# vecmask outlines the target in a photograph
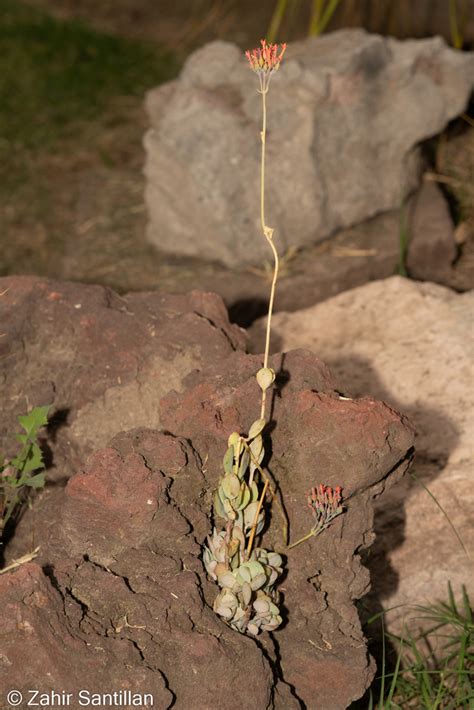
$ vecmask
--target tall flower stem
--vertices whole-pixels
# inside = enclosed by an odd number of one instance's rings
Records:
[[[262,97],[261,161],[260,208],[261,227],[265,238],[272,251],[274,262],[274,269],[269,302],[263,367],[257,374],[257,380],[262,390],[261,408],[260,419],[266,422],[266,391],[274,379],[274,372],[268,368],[271,327],[271,321],[279,263],[277,250],[273,242],[273,229],[267,226],[265,220],[265,161],[266,139],[266,98],[272,73],[278,70],[281,60],[286,49],[286,43],[282,44],[280,54],[278,54],[278,45],[274,44],[268,45],[265,39],[261,39],[261,49],[249,50],[245,53],[252,69],[258,75],[260,87],[259,92]],[[270,485],[269,479],[264,477],[265,482],[263,491],[257,506],[257,511],[251,529],[247,551],[247,558],[250,557],[258,523],[258,517],[263,504],[266,492]],[[263,372],[263,378],[259,377]]]
[[[273,241],[273,229],[267,226],[265,222],[265,163],[266,141],[266,96],[268,92],[268,86],[261,77],[260,81],[262,100],[262,119],[261,142],[261,199],[260,203],[261,213],[261,225],[264,236],[272,250],[274,262],[274,269],[269,301],[266,331],[266,335],[263,367],[267,368],[268,364],[271,329],[271,322],[279,265],[279,260],[277,251]],[[260,418],[265,419],[266,393],[266,388],[262,392],[261,409]]]

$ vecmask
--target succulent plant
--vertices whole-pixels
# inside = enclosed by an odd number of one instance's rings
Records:
[[[265,587],[267,591],[271,591],[276,581],[283,571],[283,561],[281,556],[277,552],[268,551],[263,548],[256,548],[255,551],[256,558],[260,564],[264,567],[268,580],[266,587]]]
[[[247,627],[247,632],[253,635],[257,635],[260,630],[269,631],[273,631],[281,624],[282,620],[278,607],[270,596],[264,593],[259,593],[256,600],[253,603],[253,609],[256,613],[252,617]]]
[[[274,497],[269,478],[261,467],[265,454],[262,433],[266,425],[266,394],[275,379],[275,371],[268,366],[270,327],[278,268],[278,256],[273,240],[273,229],[265,225],[264,208],[264,179],[266,116],[265,99],[272,74],[278,70],[287,46],[270,45],[263,39],[260,48],[245,53],[251,68],[258,77],[263,104],[261,175],[261,221],[263,234],[274,255],[274,272],[269,302],[267,333],[263,365],[255,376],[261,391],[260,418],[253,422],[246,438],[235,431],[229,436],[228,447],[223,459],[224,474],[220,479],[213,498],[214,516],[225,522],[225,529],[219,531],[215,528],[204,546],[203,562],[208,574],[221,588],[214,602],[214,611],[236,630],[256,636],[261,630],[273,631],[281,622],[275,585],[282,572],[282,557],[263,548],[253,548],[255,537],[262,532],[265,525],[265,512],[264,501],[268,491]],[[284,537],[286,542],[287,525],[284,519]]]
[[[279,599],[274,587],[282,571],[283,562],[280,555],[260,547],[252,548],[254,537],[261,532],[265,524],[265,509],[262,505],[267,483],[261,492],[255,477],[256,471],[262,472],[260,465],[265,455],[262,434],[265,421],[260,418],[251,425],[248,436],[244,437],[235,432],[230,435],[223,461],[224,475],[220,478],[218,487],[214,495],[214,514],[225,522],[225,529],[219,531],[215,528],[204,545],[203,562],[207,573],[222,588],[214,601],[214,610],[233,628],[243,633],[258,634],[260,630],[273,630],[282,622],[277,603]]]
[[[230,435],[223,461],[224,474],[220,479],[213,498],[214,516],[224,522],[224,530],[214,529],[204,546],[203,561],[207,573],[221,588],[213,604],[214,611],[235,630],[255,636],[261,631],[273,631],[282,623],[279,607],[279,597],[276,587],[283,570],[283,560],[279,554],[254,545],[255,537],[263,531],[265,524],[265,497],[269,492],[279,508],[283,521],[282,531],[285,546],[290,549],[325,530],[334,518],[343,512],[341,487],[332,488],[321,485],[308,493],[308,503],[314,518],[314,524],[309,533],[288,547],[288,525],[285,512],[272,487],[270,479],[264,468],[265,449],[262,435],[266,425],[267,392],[275,381],[275,372],[269,365],[271,321],[279,264],[278,253],[273,240],[274,230],[265,223],[264,193],[266,126],[266,97],[271,76],[278,70],[287,45],[268,44],[262,39],[260,48],[245,53],[251,68],[258,77],[262,102],[260,213],[262,232],[273,254],[274,268],[269,301],[263,365],[256,374],[256,380],[261,392],[260,418],[251,424],[247,438],[235,431]]]
[[[266,551],[262,548],[256,548],[249,559],[233,570],[228,570],[217,576],[218,583],[222,588],[214,603],[214,611],[238,631],[256,635],[262,630],[270,631],[276,629],[282,621],[278,605],[278,594],[273,587],[282,571],[282,560],[279,554]]]

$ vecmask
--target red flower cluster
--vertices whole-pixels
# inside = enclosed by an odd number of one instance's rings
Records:
[[[336,516],[343,512],[342,501],[342,487],[336,486],[334,490],[331,487],[321,484],[311,489],[307,494],[308,505],[312,512],[316,523],[316,527],[324,527]]]
[[[259,77],[262,90],[267,90],[270,77],[273,72],[278,70],[287,46],[286,43],[281,44],[281,49],[278,55],[278,44],[267,44],[266,39],[261,39],[261,48],[246,51],[245,54],[249,62],[251,68]]]

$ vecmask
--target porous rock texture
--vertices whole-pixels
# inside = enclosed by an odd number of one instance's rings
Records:
[[[159,293],[136,293],[122,297],[105,287],[51,281],[31,276],[19,277],[0,278],[0,378],[3,396],[0,417],[0,435],[4,440],[18,414],[24,414],[31,406],[51,404],[54,412],[50,428],[53,434],[48,441],[53,453],[55,468],[50,475],[63,477],[76,469],[93,450],[105,445],[117,431],[142,425],[160,427],[158,400],[171,388],[180,389],[183,376],[206,362],[226,356],[236,348],[245,346],[245,334],[240,328],[231,325],[221,299],[214,294],[195,291],[177,296]]]
[[[314,307],[293,314],[281,313],[274,317],[274,348],[283,350],[290,344],[309,348],[329,364],[342,390],[353,397],[368,393],[407,414],[417,429],[414,474],[435,496],[461,537],[465,551],[442,513],[428,493],[410,476],[391,490],[376,506],[376,541],[371,550],[369,565],[374,572],[372,593],[388,608],[396,607],[389,617],[396,624],[409,609],[397,605],[430,603],[447,597],[447,582],[451,582],[454,592],[459,595],[463,583],[474,596],[473,572],[474,532],[471,521],[474,498],[472,486],[474,416],[474,321],[474,292],[459,294],[434,284],[417,283],[397,276],[348,291]],[[263,321],[258,321],[251,331],[253,348],[259,352],[263,339]]]
[[[275,356],[271,364],[277,373],[277,387],[271,405],[273,423],[270,470],[279,490],[289,523],[290,540],[297,540],[311,528],[311,519],[306,509],[306,491],[318,482],[343,486],[347,509],[328,533],[287,551],[288,574],[282,585],[288,623],[274,635],[280,673],[304,707],[320,710],[342,708],[361,695],[373,672],[373,666],[369,661],[354,601],[366,593],[369,587],[369,577],[360,562],[360,551],[372,543],[372,499],[403,474],[410,463],[413,432],[407,421],[384,404],[371,399],[347,400],[339,398],[330,371],[308,351],[298,350]],[[172,392],[161,400],[162,421],[168,429],[191,440],[210,475],[217,476],[229,431],[246,431],[259,412],[249,412],[249,404],[255,401],[255,372],[261,361],[260,356],[250,357],[236,351],[219,366],[189,375],[186,380],[187,388],[182,396]],[[265,540],[270,540],[275,549],[281,549],[281,519],[273,506],[271,530]],[[262,639],[272,656],[270,643]]]
[[[341,228],[352,226],[380,212],[398,209],[404,198],[419,184],[421,164],[420,142],[436,134],[465,109],[473,87],[474,55],[449,49],[441,38],[401,41],[356,30],[343,30],[291,44],[278,73],[272,78],[269,96],[266,189],[271,196],[266,205],[266,222],[275,229],[275,239],[280,251],[314,244]],[[259,223],[259,182],[261,99],[257,91],[258,82],[238,47],[218,40],[191,54],[178,79],[149,92],[146,104],[152,127],[145,136],[147,189],[146,198],[150,218],[147,237],[164,251],[219,260],[231,267],[246,264],[259,264],[268,254]]]
[[[206,360],[180,380],[180,391],[172,390],[160,399],[160,431],[143,427],[139,399],[125,413],[128,426],[135,418],[138,427],[123,433],[118,419],[116,435],[77,469],[64,487],[53,480],[24,513],[6,550],[6,564],[40,545],[36,560],[0,576],[1,626],[9,630],[1,651],[0,684],[25,690],[41,677],[44,689],[130,690],[153,693],[157,708],[252,708],[341,710],[363,694],[375,673],[354,603],[369,589],[369,576],[359,557],[372,542],[373,501],[402,476],[411,461],[414,434],[410,424],[392,408],[371,398],[343,399],[327,367],[307,350],[273,356],[278,382],[271,403],[271,473],[289,520],[291,541],[306,533],[313,522],[304,502],[307,489],[318,482],[343,486],[346,510],[323,535],[285,552],[278,508],[274,506],[264,544],[284,552],[287,572],[281,584],[285,623],[276,634],[259,636],[256,641],[230,630],[211,610],[218,588],[206,578],[201,558],[202,543],[212,528],[211,507],[228,435],[234,430],[245,432],[259,413],[259,392],[254,378],[262,356],[247,355],[240,345],[221,347],[220,356],[209,357],[215,326],[201,332]],[[62,285],[31,279],[9,280],[10,309],[20,313],[23,300],[29,294],[30,311],[56,306],[60,299],[47,294],[60,292],[67,322],[55,321],[61,350],[69,355],[58,362],[51,324],[49,341],[43,340],[42,359],[50,361],[50,381],[71,381],[75,366],[66,337],[78,344],[73,303],[87,304],[87,298],[123,303],[114,294],[78,285]],[[127,340],[121,341],[121,361],[129,350],[135,357],[143,314],[135,305],[143,302],[153,309],[151,294],[125,299]],[[196,294],[168,306],[176,322],[195,323],[189,315],[206,296]],[[110,361],[110,346],[97,339],[88,351],[98,373]],[[32,343],[40,339],[43,320],[25,320],[16,337]],[[164,340],[173,348],[169,319],[161,319]],[[30,363],[31,386],[45,376]],[[17,365],[12,357],[5,369],[8,384]],[[23,660],[34,648],[35,660],[26,673]],[[176,352],[185,333],[176,325]],[[224,319],[220,325],[230,338],[234,331]],[[121,317],[109,307],[111,322]],[[156,388],[153,379],[141,387]],[[66,435],[74,420],[62,427]],[[67,398],[54,403],[67,407]]]
[[[42,693],[71,693],[74,700],[68,704],[71,708],[79,707],[77,698],[80,690],[101,693],[116,691],[124,693],[149,692],[153,694],[156,708],[170,708],[173,697],[161,672],[143,663],[139,649],[118,633],[114,639],[96,635],[93,645],[88,643],[87,632],[81,632],[76,620],[71,625],[67,615],[81,616],[79,604],[71,595],[66,597],[36,563],[29,562],[14,572],[0,576],[2,637],[0,664],[0,685],[3,700],[7,691],[14,689],[23,693],[24,700],[40,701],[29,694],[37,688]],[[5,709],[11,705],[2,705]]]
[[[193,453],[185,441],[151,430],[137,430],[120,436],[108,447],[91,456],[84,470],[71,478],[66,487],[43,499],[34,519],[42,550],[36,562],[16,572],[1,576],[2,598],[12,589],[7,610],[12,620],[29,622],[17,634],[13,626],[2,652],[8,660],[1,668],[0,684],[24,690],[41,679],[45,691],[59,686],[76,694],[78,688],[111,690],[129,688],[153,694],[155,708],[203,708],[227,707],[236,710],[243,706],[270,707],[275,688],[273,671],[256,644],[222,624],[204,599],[212,599],[200,559],[200,542],[208,531],[207,500],[198,498],[204,479]],[[35,638],[36,664],[25,677],[21,661],[31,637]],[[38,675],[47,660],[50,655],[51,676]],[[241,673],[245,667],[246,683],[242,683]],[[46,624],[51,616],[55,625]],[[62,648],[56,659],[55,648]]]

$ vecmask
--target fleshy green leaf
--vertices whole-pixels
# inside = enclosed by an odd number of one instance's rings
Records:
[[[233,474],[227,474],[222,480],[220,485],[226,497],[231,499],[235,499],[239,494],[241,489],[241,485],[238,477]]]
[[[248,436],[248,440],[253,439],[260,434],[263,430],[265,426],[266,422],[264,418],[262,418],[253,422],[253,423],[250,428]]]
[[[237,510],[241,510],[247,507],[251,499],[251,491],[245,483],[242,483],[241,495],[236,507]]]
[[[229,446],[224,456],[223,463],[224,471],[228,474],[232,474],[233,472],[234,454],[234,450],[233,446]]]
[[[226,517],[222,502],[219,496],[218,490],[216,490],[213,497],[214,509],[214,513],[219,517],[225,519]]]
[[[257,373],[256,378],[258,383],[260,387],[263,391],[267,390],[275,380],[275,371],[271,368],[261,368]]]
[[[258,435],[250,444],[251,459],[250,468],[251,475],[257,468],[257,463],[259,466],[263,459],[264,455],[264,450],[262,436]]]
[[[244,451],[242,452],[238,470],[238,475],[241,480],[244,476],[248,467],[250,459],[250,454],[248,450],[249,449],[244,449]]]

